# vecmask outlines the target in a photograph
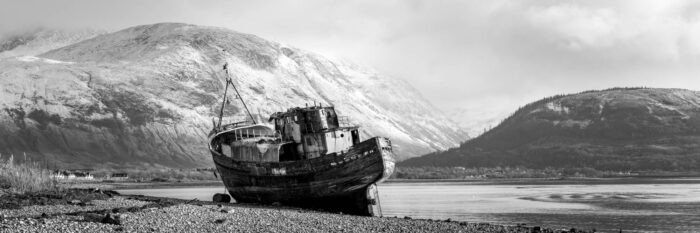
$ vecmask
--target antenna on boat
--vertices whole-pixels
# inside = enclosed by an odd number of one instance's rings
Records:
[[[223,67],[223,68],[227,75],[226,81],[226,85],[222,105],[220,110],[220,114],[218,126],[220,127],[222,122],[223,112],[226,101],[228,86],[231,85],[236,93],[236,94],[241,101],[249,116],[255,125],[257,123],[250,112],[245,102],[241,96],[237,89],[233,83],[228,69],[228,63],[225,63]]]

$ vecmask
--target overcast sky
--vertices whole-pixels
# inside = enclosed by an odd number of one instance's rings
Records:
[[[598,1],[448,0],[435,1],[391,0],[341,1],[319,0],[289,1],[179,1],[175,0],[117,1],[12,1],[0,0],[0,34],[40,25],[51,27],[88,27],[115,30],[131,26],[161,22],[178,22],[225,27],[316,52],[330,57],[343,58],[373,67],[385,73],[408,81],[437,106],[443,109],[463,108],[484,114],[510,112],[519,106],[550,95],[621,86],[674,87],[700,90],[700,1],[644,0],[616,1],[606,0]]]

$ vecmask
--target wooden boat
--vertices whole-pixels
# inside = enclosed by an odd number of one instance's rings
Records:
[[[277,203],[329,210],[330,211],[369,216],[382,216],[376,185],[389,177],[395,168],[391,142],[388,138],[376,137],[365,140],[361,140],[358,126],[349,124],[348,118],[339,117],[332,106],[309,106],[295,108],[272,114],[268,121],[274,126],[268,126],[254,122],[243,122],[221,125],[221,117],[209,136],[209,149],[219,174],[231,196],[236,202]],[[229,77],[226,89],[229,83],[235,88]]]

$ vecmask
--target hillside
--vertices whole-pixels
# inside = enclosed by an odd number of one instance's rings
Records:
[[[79,30],[67,30],[45,29],[37,29],[15,35],[7,36],[0,38],[0,58],[4,58],[18,56],[32,56],[75,43],[106,33],[105,31],[87,29]]]
[[[452,166],[475,167],[522,166],[530,168],[560,167],[588,167],[600,170],[629,171],[652,170],[679,171],[690,171],[700,169],[700,91],[672,89],[618,88],[601,91],[592,91],[576,94],[550,97],[522,107],[496,127],[482,135],[466,142],[457,148],[404,161],[399,166]]]
[[[206,146],[206,135],[212,127],[212,118],[218,115],[224,87],[224,74],[221,70],[223,64],[228,63],[235,82],[256,117],[264,119],[271,113],[292,107],[319,102],[325,105],[335,105],[339,112],[362,126],[364,136],[377,135],[392,138],[398,157],[402,159],[455,146],[466,136],[450,126],[454,124],[407,83],[346,62],[333,61],[316,54],[227,29],[172,23],[132,27],[116,32],[101,35],[38,55],[6,58],[0,62],[0,151],[3,155],[24,153],[35,159],[52,161],[60,167],[93,167],[97,164],[106,167],[144,166],[195,167],[212,165]],[[246,118],[236,99],[226,106],[227,122]]]
[[[446,113],[453,122],[457,123],[458,128],[463,129],[470,136],[476,136],[481,134],[490,128],[494,127],[512,112],[504,112],[473,108],[468,109],[458,107],[446,111]]]

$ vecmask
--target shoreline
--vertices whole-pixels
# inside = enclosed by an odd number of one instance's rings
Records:
[[[13,208],[0,209],[0,231],[49,232],[149,232],[211,232],[215,231],[232,232],[571,232],[570,229],[551,229],[538,226],[527,226],[523,224],[512,226],[498,225],[486,223],[472,223],[456,221],[388,217],[364,217],[284,206],[228,203],[217,203],[208,201],[188,200],[137,195],[123,195],[107,191],[82,189],[82,195],[93,195],[82,201],[80,195],[69,197],[70,200],[59,199],[46,205],[32,203]],[[50,195],[28,195],[32,198],[46,198],[51,199]],[[9,196],[3,196],[3,201],[7,200]],[[586,232],[578,229],[572,232]],[[17,199],[27,198],[20,195]]]
[[[688,176],[680,176],[678,177],[624,177],[602,178],[567,178],[563,179],[551,178],[514,178],[492,179],[390,179],[385,181],[379,185],[405,184],[449,183],[471,185],[545,185],[584,184],[588,185],[603,184],[647,184],[651,183],[656,184],[696,184],[700,183],[700,177]],[[103,182],[95,181],[91,182],[77,181],[67,184],[73,188],[98,188],[116,190],[139,189],[176,188],[199,187],[206,187],[223,186],[223,181],[208,180],[206,181],[161,182]]]
[[[222,181],[212,181],[197,181],[175,182],[130,182],[108,183],[100,183],[111,186],[113,190],[120,189],[122,190],[127,189],[141,189],[164,188],[178,188],[197,187],[224,186]]]
[[[653,176],[645,177],[631,176],[629,177],[616,177],[594,178],[581,177],[571,178],[509,178],[487,179],[390,179],[384,182],[389,184],[394,183],[463,183],[473,185],[516,185],[520,184],[525,185],[569,184],[613,184],[617,183],[632,184],[658,183],[662,184],[673,183],[681,184],[700,183],[700,177],[696,176],[679,176],[675,177]]]

